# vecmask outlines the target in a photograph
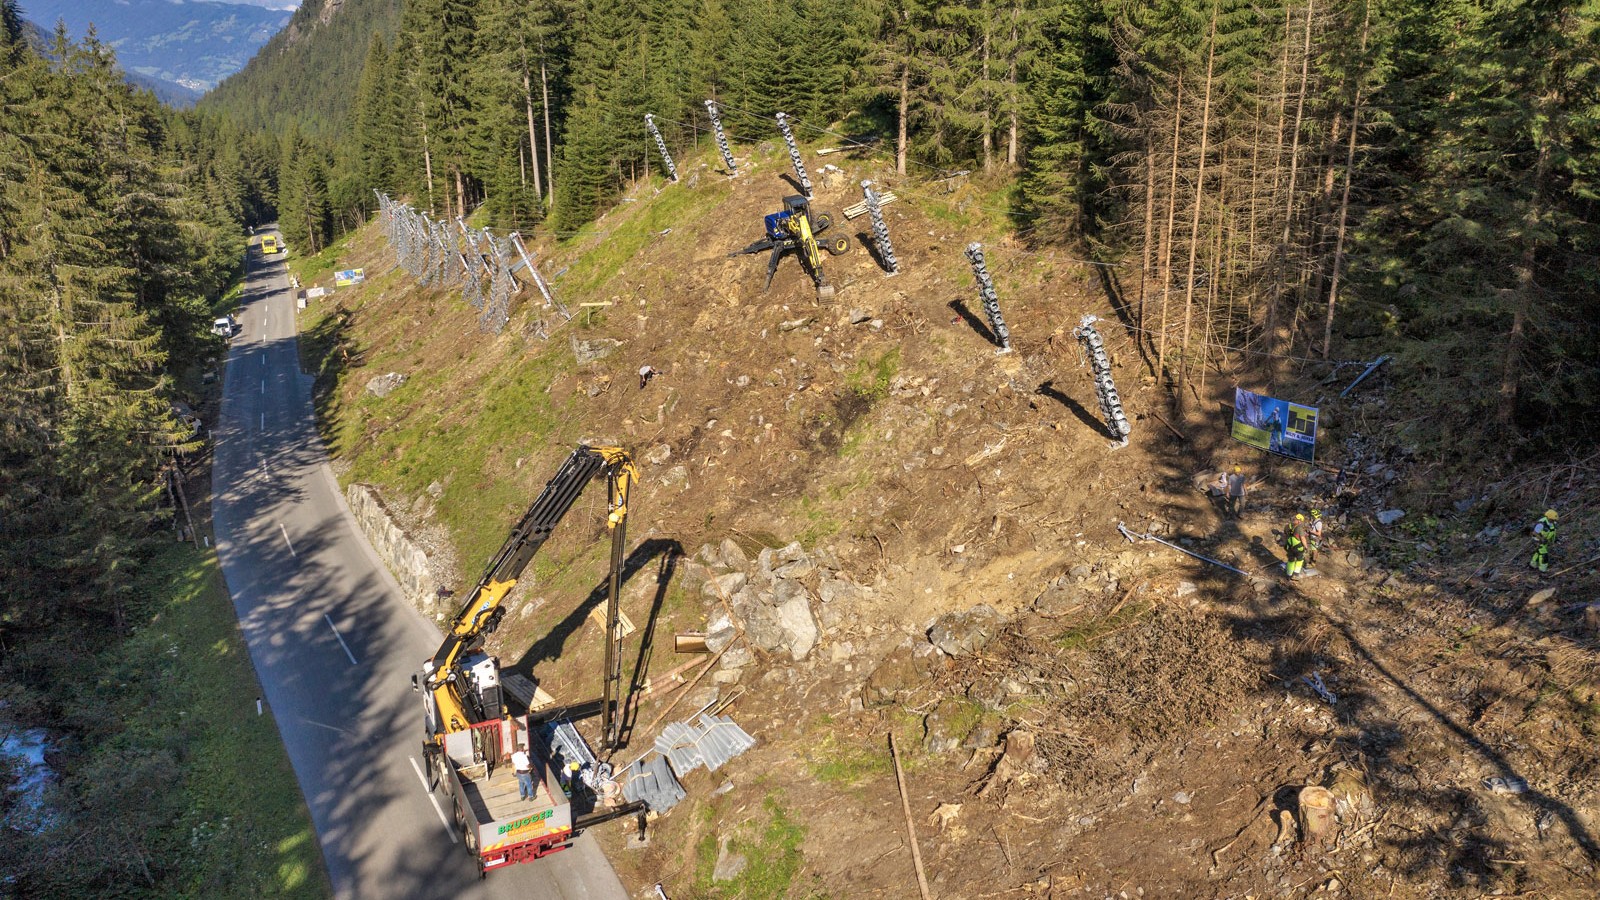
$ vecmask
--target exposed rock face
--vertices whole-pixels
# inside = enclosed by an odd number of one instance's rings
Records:
[[[940,617],[928,631],[929,640],[948,656],[963,657],[975,656],[998,632],[1001,622],[1001,616],[994,608],[985,604],[981,604],[960,612],[950,613]]]

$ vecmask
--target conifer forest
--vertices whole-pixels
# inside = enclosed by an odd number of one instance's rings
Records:
[[[1427,366],[1451,375],[1440,405],[1507,426],[1573,425],[1573,404],[1588,409],[1597,386],[1596,230],[1597,8],[1594,3],[1527,0],[1496,2],[1123,2],[1117,0],[939,3],[826,0],[735,4],[712,0],[624,3],[416,0],[399,12],[374,0],[370,16],[395,24],[372,35],[353,93],[349,76],[266,118],[257,99],[296,92],[309,74],[261,60],[202,104],[201,118],[240,127],[281,126],[275,197],[288,237],[318,245],[372,213],[375,188],[447,219],[473,212],[495,227],[572,231],[590,220],[629,182],[660,166],[642,120],[651,113],[672,148],[710,141],[705,100],[716,100],[731,139],[749,144],[775,140],[774,113],[787,112],[801,138],[880,153],[912,182],[967,169],[1006,185],[1017,237],[1034,245],[1071,245],[1121,265],[1107,288],[1133,311],[1178,404],[1203,366],[1205,338],[1246,345],[1261,358],[1329,356],[1340,316],[1426,344]]]

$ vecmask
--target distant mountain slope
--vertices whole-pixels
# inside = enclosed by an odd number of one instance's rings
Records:
[[[177,108],[184,108],[192,105],[202,96],[202,92],[188,88],[177,83],[124,70],[125,79],[135,87],[151,91],[162,103]],[[32,21],[24,19],[23,23],[26,34],[26,40],[42,53],[46,52],[51,45],[53,32]]]
[[[115,49],[119,62],[127,72],[175,84],[196,92],[207,90],[243,67],[261,46],[289,21],[290,13],[245,5],[193,0],[22,0],[23,14],[53,33],[56,21],[64,21],[71,37],[80,40],[92,23],[100,39]]]
[[[346,122],[372,34],[380,33],[391,39],[398,29],[403,0],[305,0],[285,28],[270,40],[243,70],[222,82],[201,101],[200,106],[220,112],[242,127],[281,130],[293,123],[306,135],[338,136],[347,132]]]

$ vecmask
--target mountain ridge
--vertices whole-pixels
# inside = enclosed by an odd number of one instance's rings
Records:
[[[56,22],[64,24],[70,37],[80,38],[93,28],[99,40],[113,48],[124,71],[158,82],[172,84],[197,97],[246,65],[256,51],[289,22],[291,15],[287,11],[266,9],[255,5],[198,0],[179,3],[172,0],[30,0],[23,8],[24,15],[43,26],[48,35]]]

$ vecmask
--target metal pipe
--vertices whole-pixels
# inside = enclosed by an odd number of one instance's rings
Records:
[[[1131,532],[1124,524],[1119,522],[1118,529],[1130,543],[1138,539],[1155,541],[1192,557],[1246,577],[1250,577],[1248,573],[1229,565],[1186,549],[1182,547],[1149,534],[1142,534]]]

